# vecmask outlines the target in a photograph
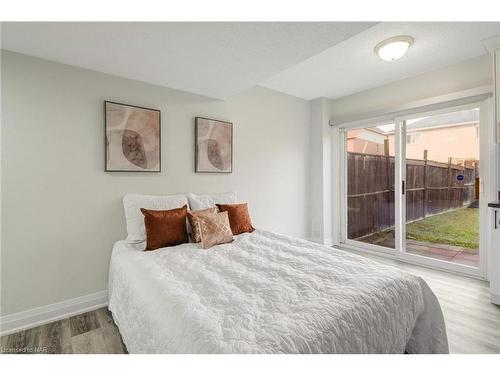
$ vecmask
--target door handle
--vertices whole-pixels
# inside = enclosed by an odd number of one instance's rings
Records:
[[[405,182],[403,179],[402,184],[402,193],[404,196],[405,192]]]

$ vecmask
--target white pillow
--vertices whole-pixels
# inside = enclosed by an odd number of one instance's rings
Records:
[[[217,204],[233,204],[237,202],[236,192],[225,192],[227,193],[205,194],[200,195],[191,193],[188,194],[189,205],[191,210],[200,210],[215,206]]]
[[[158,196],[135,194],[128,194],[124,196],[123,201],[127,226],[128,238],[125,240],[130,243],[136,243],[146,241],[146,236],[144,220],[144,216],[140,210],[142,208],[156,210],[167,210],[181,207],[189,204],[186,195],[178,195]]]

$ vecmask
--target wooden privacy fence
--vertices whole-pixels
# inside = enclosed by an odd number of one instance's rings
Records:
[[[393,227],[395,223],[394,164],[394,157],[381,155],[377,155],[347,152],[348,194],[348,238],[357,238]],[[426,159],[426,151],[423,159],[406,159],[406,223],[450,210],[467,206],[475,200],[475,188],[478,166],[476,162],[470,163],[463,163],[464,165],[453,164],[450,157],[448,163],[435,162]],[[456,177],[463,175],[463,181]]]

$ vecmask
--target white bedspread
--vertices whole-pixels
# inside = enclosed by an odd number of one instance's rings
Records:
[[[404,353],[448,353],[448,347],[444,320],[438,301],[425,282],[420,278],[365,258],[332,248],[293,238],[258,230],[253,233],[236,236],[234,242],[204,250],[196,244],[188,244],[146,252],[134,250],[132,246],[122,241],[116,243],[113,250],[109,276],[110,308],[129,352],[134,353]]]

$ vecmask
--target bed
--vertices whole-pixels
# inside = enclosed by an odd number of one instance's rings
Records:
[[[439,302],[424,280],[389,266],[340,250],[262,230],[236,236],[233,243],[218,245],[204,251],[198,244],[191,243],[147,252],[141,251],[145,245],[118,241],[114,246],[111,259],[109,278],[109,306],[129,353],[449,353],[445,325]]]

